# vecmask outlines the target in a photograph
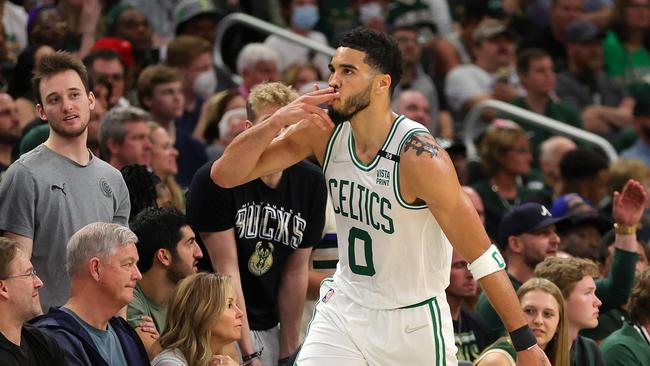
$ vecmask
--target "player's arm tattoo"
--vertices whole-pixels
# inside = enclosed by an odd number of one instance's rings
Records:
[[[403,148],[403,152],[407,152],[411,149],[415,150],[416,155],[419,156],[427,152],[430,156],[432,158],[438,155],[439,148],[436,143],[434,138],[430,134],[423,132],[419,132],[411,135],[404,145]]]

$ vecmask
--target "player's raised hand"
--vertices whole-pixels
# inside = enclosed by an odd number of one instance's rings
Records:
[[[551,364],[543,350],[537,345],[536,345],[531,348],[523,351],[517,352],[517,366],[551,366]]]
[[[320,128],[326,131],[334,126],[332,121],[326,111],[319,107],[320,104],[327,103],[339,97],[339,94],[332,88],[325,88],[327,89],[316,90],[306,94],[298,98],[289,104],[277,110],[273,115],[277,118],[281,118],[285,125],[292,125],[304,120],[310,121]]]

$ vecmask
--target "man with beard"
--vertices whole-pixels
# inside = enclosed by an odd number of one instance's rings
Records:
[[[535,203],[527,203],[515,208],[505,215],[499,228],[499,242],[506,254],[508,273],[513,286],[517,289],[527,280],[533,276],[536,266],[547,258],[556,256],[560,244],[563,244],[555,229],[556,223],[561,230],[572,225],[571,220],[565,217],[555,218],[545,207]],[[635,233],[647,201],[647,194],[642,184],[630,179],[621,192],[614,193],[613,214],[617,226],[611,271],[606,278],[596,279],[597,295],[603,301],[601,311],[605,312],[616,308],[626,303],[634,280],[635,266],[638,257]],[[503,333],[503,326],[496,313],[487,300],[486,296],[482,294],[477,305],[477,314],[486,325],[491,337],[500,337]]]
[[[8,94],[4,93],[0,93],[0,179],[1,181],[2,174],[12,162],[12,158],[11,156],[12,150],[20,140],[20,122],[17,108],[14,99]]]
[[[128,305],[127,314],[128,321],[135,329],[146,348],[150,359],[154,358],[158,351],[154,345],[156,338],[150,329],[143,330],[141,323],[144,317],[150,317],[153,321],[157,333],[161,334],[164,330],[167,311],[167,302],[179,281],[188,276],[197,272],[196,264],[202,256],[202,252],[196,241],[194,233],[183,214],[174,207],[160,208],[151,207],[142,211],[131,221],[130,226],[138,238],[137,250],[140,259],[137,265],[142,275],[142,279],[135,285],[133,301]]]
[[[210,178],[211,162],[198,169],[190,187],[187,198],[187,214],[194,228],[199,234],[208,252],[214,271],[231,276],[239,308],[244,312],[242,319],[242,337],[239,343],[245,365],[250,361],[252,366],[291,365],[289,359],[299,345],[300,320],[305,303],[309,277],[308,269],[312,246],[321,241],[325,219],[326,199],[326,184],[318,167],[306,161],[297,161],[291,166],[274,171],[235,187],[223,188],[214,184]],[[246,129],[251,129],[264,121],[277,110],[299,97],[294,90],[280,83],[263,83],[254,87],[248,97]]]
[[[48,139],[29,153],[25,154],[8,168],[0,184],[0,228],[5,236],[18,241],[46,285],[41,292],[41,302],[44,308],[61,305],[68,299],[70,281],[63,268],[65,261],[66,244],[71,235],[86,224],[94,222],[110,222],[127,225],[130,208],[128,191],[120,172],[95,156],[86,148],[87,130],[91,111],[95,104],[95,97],[89,90],[86,69],[78,59],[66,52],[58,52],[43,57],[39,62],[33,80],[39,117],[49,123],[50,131]]]
[[[523,204],[514,208],[504,215],[499,227],[497,241],[499,248],[504,254],[507,264],[507,273],[515,289],[517,289],[532,276],[536,265],[541,262],[548,256],[556,256],[560,242],[560,238],[556,232],[556,224],[563,221],[563,218],[553,217],[550,211],[544,206],[533,202]],[[482,293],[477,304],[477,313],[486,326],[491,342],[502,335],[504,330],[501,321],[488,301],[486,296]]]
[[[330,64],[329,88],[312,92],[279,109],[259,123],[236,137],[212,167],[211,177],[219,186],[232,187],[280,170],[314,154],[323,168],[336,216],[339,251],[339,263],[333,278],[323,281],[319,302],[297,361],[301,366],[322,365],[423,365],[456,363],[456,348],[453,344],[452,320],[444,291],[449,281],[452,248],[450,242],[468,262],[473,276],[479,280],[501,314],[515,344],[520,365],[548,365],[548,361],[539,347],[521,311],[515,294],[505,272],[503,259],[495,246],[491,246],[474,207],[458,182],[450,159],[421,124],[398,115],[390,110],[390,97],[401,76],[401,59],[398,45],[386,34],[368,28],[356,28],[342,35]],[[329,104],[328,114],[317,106],[323,103]],[[289,124],[287,131],[276,137]]]

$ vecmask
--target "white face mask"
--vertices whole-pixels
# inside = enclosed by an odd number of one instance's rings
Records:
[[[214,69],[212,67],[206,71],[199,74],[196,78],[193,83],[193,90],[196,95],[204,99],[208,99],[209,97],[213,95],[216,90],[217,84],[217,77]]]

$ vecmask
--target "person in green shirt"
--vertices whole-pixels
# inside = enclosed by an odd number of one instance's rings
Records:
[[[499,229],[498,243],[506,259],[508,274],[515,289],[532,276],[537,265],[547,257],[555,257],[559,243],[554,225],[559,221],[550,221],[551,215],[541,214],[543,205],[539,209],[539,224],[529,218],[530,214],[521,212],[532,203],[528,203],[506,214]],[[596,294],[602,301],[601,312],[614,309],[627,302],[634,279],[635,267],[638,258],[636,236],[619,231],[616,235],[611,269],[607,277],[596,280]],[[614,198],[613,213],[615,221],[619,227],[635,229],[643,213],[648,198],[643,185],[630,179],[620,194],[615,193]],[[482,293],[477,304],[477,313],[486,326],[494,340],[504,334],[504,329],[497,314],[490,305],[486,296]]]
[[[163,333],[167,314],[167,303],[178,282],[189,275],[197,272],[196,262],[202,257],[202,252],[196,241],[195,235],[184,215],[174,207],[161,208],[149,207],[140,212],[130,223],[131,228],[138,237],[138,251],[139,261],[137,265],[142,275],[142,279],[136,284],[133,301],[127,307],[127,319],[134,328],[145,346],[150,358],[154,357],[159,351],[155,345],[156,337],[150,332],[144,330],[139,326],[141,319],[145,316],[152,317],[157,333]]]
[[[632,291],[629,303],[629,308],[631,321],[623,324],[622,328],[616,331],[606,338],[601,345],[605,366],[638,366],[650,364],[650,269],[646,269],[640,275]]]
[[[545,116],[575,127],[582,128],[582,123],[578,111],[571,106],[559,100],[555,94],[556,82],[556,75],[552,58],[547,51],[536,48],[530,48],[521,52],[517,59],[517,72],[522,85],[526,90],[526,96],[516,96],[511,103],[516,106]],[[537,127],[514,118],[514,120],[521,124],[530,137],[530,142],[534,159],[534,166],[538,160],[539,147],[543,141],[554,135],[551,131]],[[511,117],[507,114],[501,113],[505,117]]]
[[[650,26],[647,15],[649,4],[644,0],[624,0],[616,2],[613,12],[613,17],[610,26],[611,30],[607,33],[603,43],[605,66],[608,75],[622,79],[628,88],[645,83],[645,78],[650,72],[650,54],[647,48],[648,40],[648,30]]]

